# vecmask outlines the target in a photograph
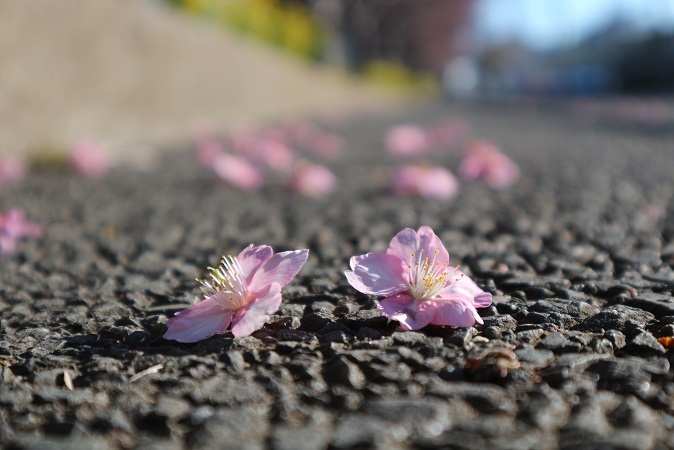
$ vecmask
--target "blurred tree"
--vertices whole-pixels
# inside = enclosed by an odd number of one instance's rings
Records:
[[[618,71],[618,75],[622,90],[639,92],[667,90],[674,90],[674,36],[655,32],[641,39],[626,46]]]
[[[360,69],[372,60],[385,60],[398,62],[409,68],[439,73],[450,58],[462,50],[464,33],[470,22],[473,0],[286,0],[305,3],[322,18],[341,34],[345,49],[348,64],[353,68]]]

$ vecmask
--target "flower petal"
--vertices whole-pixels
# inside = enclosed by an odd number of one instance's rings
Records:
[[[419,250],[423,248],[423,255],[431,258],[435,257],[439,264],[449,264],[449,255],[441,241],[435,234],[431,228],[427,226],[423,226],[419,229],[418,233],[411,229],[407,228],[398,233],[392,240],[387,251],[387,254],[395,255],[406,263],[409,263],[413,252],[416,257],[420,257]],[[437,249],[438,255],[434,256]]]
[[[168,329],[163,338],[185,343],[193,343],[210,337],[217,333],[224,333],[229,325],[232,318],[233,313],[226,310],[212,299],[208,298],[187,309],[177,313],[167,323]]]
[[[438,297],[443,298],[448,295],[455,294],[462,294],[473,299],[472,303],[475,307],[482,308],[490,306],[492,302],[492,294],[485,292],[469,277],[456,268],[456,273],[450,277],[445,288],[444,288],[438,293]]]
[[[491,306],[492,302],[492,295],[491,293],[483,292],[483,293],[476,295],[473,300],[473,305],[477,308],[485,308]]]
[[[403,261],[396,256],[382,253],[368,253],[364,255],[351,257],[350,264],[353,271],[346,271],[345,274],[349,283],[357,290],[362,293],[375,295],[386,296],[399,293],[406,290],[410,287],[405,280],[404,273],[406,267]]]
[[[0,234],[0,256],[4,255],[8,255],[13,253],[16,251],[18,239],[10,236],[5,236]]]
[[[440,240],[430,227],[426,226],[422,226],[418,232],[418,236],[420,248],[424,249],[424,254],[432,259],[435,257],[436,262],[440,264],[449,264],[449,255],[446,249]],[[435,256],[436,251],[439,253]]]
[[[476,322],[483,323],[483,322],[469,298],[461,294],[455,294],[448,298],[443,299],[440,301],[435,301],[435,314],[430,323],[436,325],[440,325],[460,327],[472,327]]]
[[[232,332],[235,337],[239,337],[248,336],[260,328],[269,320],[270,316],[278,310],[282,302],[281,285],[277,283],[273,283],[261,292],[259,297],[250,302],[246,307],[238,311],[234,316],[232,323]]]
[[[279,253],[272,256],[263,263],[255,273],[249,285],[249,292],[254,294],[265,289],[272,283],[277,283],[282,287],[291,282],[305,263],[308,257],[309,250],[303,249]]]
[[[271,247],[266,245],[254,246],[251,244],[237,255],[237,260],[243,270],[243,274],[249,284],[250,283],[256,270],[273,255],[273,251]]]
[[[433,303],[429,301],[421,302],[415,301],[410,297],[404,294],[400,294],[385,298],[378,303],[377,308],[383,315],[393,320],[399,321],[402,328],[406,330],[417,330],[422,328],[430,323],[435,314],[435,309]]]
[[[417,234],[413,229],[407,228],[396,234],[390,243],[386,253],[390,255],[393,255],[400,259],[407,264],[410,261],[412,253],[416,253],[419,248],[419,242]]]

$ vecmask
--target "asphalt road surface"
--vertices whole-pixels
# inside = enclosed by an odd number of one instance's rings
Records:
[[[46,226],[45,237],[23,241],[18,253],[0,261],[0,446],[19,449],[192,448],[299,449],[384,448],[620,448],[674,448],[674,385],[670,366],[674,353],[663,345],[674,332],[674,154],[674,133],[671,128],[582,123],[565,113],[504,105],[456,109],[438,104],[346,124],[347,152],[332,167],[341,180],[341,190],[326,199],[305,199],[272,186],[251,194],[223,187],[183,149],[167,153],[161,166],[149,173],[120,168],[101,180],[91,180],[62,171],[44,170],[2,193],[0,210],[22,205],[29,218]],[[495,297],[493,307],[480,310],[485,325],[469,329],[429,326],[418,332],[404,332],[375,311],[375,299],[351,289],[343,274],[352,255],[383,250],[400,229],[430,225],[442,239],[453,260]],[[237,252],[251,243],[272,245],[276,251],[310,248],[310,258],[296,279],[284,289],[284,305],[263,329],[246,338],[220,335],[192,345],[163,340],[166,320],[200,295],[195,279],[224,254]],[[393,197],[387,191],[388,173],[395,163],[383,152],[382,135],[389,125],[405,121],[429,123],[456,116],[470,123],[475,136],[495,140],[520,166],[523,178],[511,189],[496,192],[483,185],[463,185],[458,197],[446,203]],[[454,169],[460,154],[451,151],[431,158]]]

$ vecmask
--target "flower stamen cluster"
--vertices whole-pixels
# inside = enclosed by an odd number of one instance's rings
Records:
[[[167,323],[168,328],[163,338],[188,343],[196,342],[231,329],[232,334],[236,337],[248,336],[262,327],[279,308],[282,301],[282,288],[293,280],[308,258],[308,250],[295,250],[274,254],[270,246],[255,246],[251,244],[236,257],[231,255],[223,256],[221,263],[217,268],[209,267],[209,274],[203,279],[197,279],[205,296],[202,300],[188,309],[178,312]]]
[[[242,267],[234,255],[223,256],[220,266],[217,268],[208,267],[210,277],[212,281],[201,279],[196,280],[202,284],[201,290],[204,292],[204,298],[211,298],[216,302],[220,304],[227,310],[234,311],[239,309],[247,304],[249,295]]]
[[[448,263],[441,263],[437,261],[439,250],[434,251],[433,261],[431,261],[428,256],[423,257],[424,248],[418,249],[418,257],[416,252],[412,252],[408,265],[409,273],[410,293],[413,298],[426,300],[431,299],[446,285],[451,276],[455,274],[458,268],[448,269]]]

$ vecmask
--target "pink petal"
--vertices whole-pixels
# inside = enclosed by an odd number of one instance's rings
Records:
[[[13,237],[8,236],[4,236],[0,234],[0,256],[7,255],[14,253],[16,250],[18,242],[18,239]]]
[[[430,141],[428,135],[422,127],[416,125],[408,124],[394,127],[388,130],[385,137],[385,141],[386,147],[389,153],[394,156],[413,156],[429,152],[430,146]]]
[[[282,301],[281,289],[281,285],[277,283],[273,283],[266,288],[267,289],[259,294],[260,296],[251,301],[246,307],[235,314],[232,323],[232,332],[235,337],[239,337],[248,336],[263,326],[269,319],[271,315],[278,311]]]
[[[287,145],[280,141],[266,137],[267,138],[259,138],[255,145],[255,155],[258,161],[264,164],[271,169],[283,172],[287,172],[291,169],[295,159],[294,153]]]
[[[409,287],[404,277],[406,267],[404,262],[396,256],[382,253],[368,253],[364,255],[351,257],[350,264],[353,271],[346,271],[345,274],[349,283],[357,290],[362,293],[367,294],[385,296],[399,293],[408,289]]]
[[[412,166],[408,165],[397,168],[391,175],[390,182],[392,192],[397,195],[402,196],[413,195],[417,193],[418,179],[422,176],[421,169],[417,166]]]
[[[408,264],[411,259],[414,252],[415,257],[419,257],[419,250],[423,249],[423,255],[428,256],[432,259],[435,255],[434,253],[437,249],[438,253],[435,261],[441,264],[449,264],[449,255],[443,244],[430,227],[424,226],[420,228],[418,233],[409,228],[403,230],[396,235],[392,240],[387,250],[387,254],[394,255]]]
[[[251,243],[248,247],[241,251],[237,258],[238,263],[240,264],[247,282],[250,283],[256,270],[273,255],[273,251],[271,247],[265,245],[259,246],[253,246]]]
[[[26,221],[23,209],[19,208],[12,208],[4,214],[0,214],[0,233],[1,233],[14,238],[40,236],[43,232],[41,225]]]
[[[423,178],[419,180],[416,188],[417,194],[424,198],[439,200],[448,200],[456,196],[459,191],[459,183],[455,176],[448,170],[442,167],[429,167],[424,170]]]
[[[110,169],[110,164],[105,149],[98,143],[88,139],[82,139],[72,147],[70,154],[70,160],[71,164],[76,171],[88,177],[96,178],[104,175]]]
[[[212,299],[206,299],[187,309],[177,313],[167,323],[168,329],[163,338],[185,343],[193,343],[210,337],[218,333],[224,333],[232,320],[233,313],[226,310]]]
[[[279,253],[272,256],[263,263],[255,273],[249,285],[249,291],[253,293],[263,290],[271,284],[276,283],[282,287],[291,282],[305,263],[308,257],[309,250],[303,249]]]
[[[497,189],[502,189],[511,186],[519,179],[520,173],[518,165],[508,157],[494,144],[484,141],[477,141],[468,147],[467,151],[459,167],[459,172],[464,179],[470,181],[483,180],[491,187]]]
[[[449,264],[449,255],[446,249],[440,240],[430,227],[426,226],[422,226],[418,232],[420,247],[424,249],[424,254],[433,260],[436,250],[438,253],[435,261],[442,264]]]
[[[459,173],[464,180],[471,181],[477,181],[482,175],[485,169],[485,167],[478,155],[468,154],[461,162],[459,166]]]
[[[485,182],[493,188],[498,189],[506,188],[514,184],[519,178],[520,174],[519,167],[511,160],[504,155],[503,157],[498,163],[493,165],[490,170],[485,176]]]
[[[197,159],[200,164],[206,167],[211,166],[217,157],[225,152],[224,146],[216,139],[212,137],[202,136],[204,137],[200,137],[195,148],[195,154]]]
[[[380,301],[377,306],[378,310],[385,316],[393,320],[399,321],[403,329],[408,330],[417,330],[424,327],[430,323],[435,314],[435,309],[433,303],[428,301],[421,302],[415,301],[410,297],[404,294],[397,295],[388,297]]]
[[[492,297],[490,293],[487,293],[480,289],[472,279],[464,275],[453,285],[450,292],[463,294],[473,299],[472,304],[476,307],[482,308],[490,306],[492,301]],[[462,272],[457,270],[457,272],[461,274]],[[444,295],[439,294],[439,298]]]
[[[8,255],[15,252],[20,239],[26,237],[40,236],[43,232],[42,227],[34,223],[26,221],[24,213],[21,208],[13,208],[3,214],[0,214],[0,255]]]
[[[492,295],[479,288],[475,282],[461,271],[455,268],[455,273],[449,278],[445,287],[436,295],[440,298],[445,298],[454,294],[460,294],[471,300],[471,304],[478,308],[490,307],[492,300]]]
[[[482,292],[474,297],[473,300],[473,305],[477,308],[484,308],[488,307],[492,305],[492,293]]]
[[[399,168],[392,173],[390,182],[393,193],[403,196],[414,195],[434,200],[448,200],[456,196],[459,191],[459,183],[455,176],[446,168],[437,166],[417,165],[407,165]]]
[[[27,171],[27,164],[23,158],[16,156],[8,156],[6,157],[0,157],[0,189],[7,185],[15,183],[22,180],[25,176]]]
[[[434,301],[435,305],[435,314],[430,323],[436,325],[440,325],[460,327],[472,327],[476,322],[483,323],[475,308],[467,297],[461,294],[453,294],[450,299],[444,299],[441,301]]]
[[[212,167],[219,178],[226,183],[237,188],[244,190],[256,190],[261,188],[265,181],[262,171],[245,158],[239,156],[227,154],[222,154],[217,156],[213,162]]]
[[[333,193],[337,188],[339,183],[337,178],[327,167],[316,164],[300,164],[293,173],[289,181],[289,188],[293,191],[307,196],[318,197]]]
[[[19,240],[25,237],[31,237],[43,235],[43,230],[40,225],[26,221],[24,211],[20,208],[12,208],[4,214],[0,213],[0,255],[7,255],[16,251]]]
[[[444,289],[439,292],[437,296],[441,297],[446,293],[461,293],[470,297],[474,297],[485,293],[473,280],[460,270],[451,268],[448,270],[454,270],[454,274],[449,278]]]
[[[416,253],[419,247],[418,237],[416,232],[410,228],[405,228],[394,237],[390,243],[386,253],[390,255],[393,255],[405,262],[409,262],[411,258],[412,253]]]

